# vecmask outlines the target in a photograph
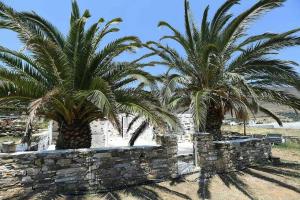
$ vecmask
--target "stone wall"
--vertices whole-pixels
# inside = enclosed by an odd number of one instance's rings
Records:
[[[262,139],[255,138],[241,139],[232,140],[224,141],[214,141],[211,134],[206,133],[204,134],[195,134],[194,139],[196,142],[196,146],[198,154],[197,157],[197,161],[200,167],[202,172],[209,176],[218,173],[223,173],[240,170],[244,169],[250,166],[254,166],[258,164],[263,164],[268,162],[271,155],[271,144]]]
[[[29,191],[40,189],[52,189],[55,191],[63,193],[80,193],[105,191],[143,183],[150,181],[161,181],[177,175],[177,162],[176,158],[177,152],[177,148],[176,137],[169,135],[161,138],[161,146],[126,147],[122,148],[84,149],[35,152],[5,153],[0,154],[0,193],[7,190],[14,189],[22,189]]]
[[[293,143],[300,144],[300,137],[296,136],[285,136],[283,137],[286,143]]]
[[[26,129],[26,121],[21,121],[20,119],[16,118],[11,119],[7,118],[8,119],[0,119],[0,137],[3,136],[22,136],[24,133]],[[35,129],[34,131],[36,131]]]
[[[26,130],[27,116],[25,115],[11,115],[7,116],[0,116],[0,137],[4,136],[8,136],[19,137],[23,136]],[[44,120],[42,119],[36,119],[33,124],[32,130],[33,134],[38,133],[39,131],[39,129],[43,129],[44,127]]]

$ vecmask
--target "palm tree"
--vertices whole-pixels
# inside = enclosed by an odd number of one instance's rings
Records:
[[[159,103],[150,92],[134,86],[136,81],[146,84],[154,83],[154,78],[142,69],[149,64],[141,63],[142,59],[153,54],[146,55],[131,62],[117,62],[116,57],[125,52],[132,52],[141,46],[139,39],[133,36],[129,36],[118,38],[107,44],[103,44],[103,40],[106,35],[120,30],[112,25],[121,22],[120,17],[104,23],[102,18],[88,28],[85,28],[86,22],[91,15],[87,9],[81,16],[77,3],[73,0],[69,34],[65,36],[61,33],[48,21],[33,12],[18,12],[0,2],[0,28],[15,31],[25,48],[20,51],[16,51],[0,46],[0,60],[2,64],[0,68],[0,104],[23,102],[29,105],[29,127],[34,116],[39,115],[58,122],[59,128],[59,134],[56,149],[83,148],[89,148],[91,144],[91,132],[89,124],[96,119],[109,120],[120,130],[117,113],[126,113],[141,116],[149,123],[155,126],[162,127],[174,125],[176,118],[163,109],[159,107]],[[28,142],[30,134],[24,139]]]
[[[281,88],[293,88],[300,89],[300,80],[299,75],[295,70],[297,63],[272,57],[273,54],[277,54],[283,48],[299,45],[299,38],[293,35],[300,29],[291,30],[280,34],[272,33],[267,33],[251,36],[247,36],[247,29],[251,23],[261,15],[274,8],[282,6],[285,0],[260,0],[250,8],[235,17],[228,12],[240,0],[228,0],[217,10],[212,19],[208,18],[209,7],[206,8],[203,14],[201,26],[197,27],[191,16],[189,2],[185,0],[184,4],[185,12],[185,35],[164,21],[159,22],[159,26],[168,28],[173,34],[162,37],[161,40],[169,39],[179,44],[185,52],[183,56],[175,49],[163,44],[151,41],[146,46],[161,57],[161,61],[156,63],[168,66],[171,79],[176,82],[176,88],[172,87],[173,96],[169,103],[176,107],[193,113],[193,117],[198,130],[213,133],[216,140],[220,139],[222,121],[226,112],[230,112],[241,120],[247,120],[250,113],[264,112],[272,117],[281,125],[280,119],[269,110],[259,104],[263,101],[285,105],[300,110],[300,99],[288,93]]]
[[[171,113],[179,113],[185,111],[180,108],[176,108],[176,103],[178,98],[174,95],[174,91],[177,86],[177,81],[181,76],[177,74],[171,74],[170,76],[169,71],[164,74],[155,77],[156,84],[151,85],[151,92],[154,98],[157,99],[161,108],[170,112]],[[127,129],[127,134],[131,134],[128,132],[132,131],[130,140],[128,145],[133,146],[138,138],[149,128],[149,123],[139,116],[135,116],[130,122]],[[176,120],[174,126],[168,126],[167,132],[175,132],[182,131],[183,129],[178,118],[176,117],[173,119]],[[161,129],[158,127],[154,127],[153,134],[157,136],[165,133],[167,129]],[[142,82],[138,87],[143,87],[144,85]],[[158,62],[152,62],[151,64],[155,65]],[[137,127],[134,131],[133,128],[135,126]]]

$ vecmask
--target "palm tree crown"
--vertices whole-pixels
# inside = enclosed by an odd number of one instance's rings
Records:
[[[276,59],[271,56],[284,48],[299,45],[299,38],[293,35],[300,30],[300,28],[279,34],[273,33],[266,33],[248,37],[246,31],[250,24],[262,14],[283,4],[285,0],[261,0],[247,10],[235,17],[227,12],[240,0],[228,0],[217,10],[212,19],[208,18],[209,6],[205,9],[200,27],[198,27],[192,19],[188,0],[185,0],[185,33],[183,34],[166,22],[160,22],[158,26],[168,28],[173,34],[162,37],[162,40],[170,39],[178,43],[185,52],[184,56],[171,47],[152,41],[147,43],[147,47],[160,56],[162,60],[157,63],[170,66],[169,74],[171,74],[165,89],[168,96],[167,100],[170,107],[192,112],[198,130],[215,133],[216,139],[220,138],[220,130],[225,113],[229,111],[239,119],[246,120],[249,114],[261,111],[273,117],[281,124],[280,120],[271,112],[260,105],[260,101],[265,101],[289,106],[295,109],[300,109],[300,102],[298,98],[279,89],[285,87],[300,89],[300,80],[299,75],[294,69],[299,65],[292,61]]]
[[[30,119],[37,115],[41,115],[58,122],[60,129],[60,133],[56,148],[75,148],[90,147],[91,137],[89,123],[96,119],[108,119],[120,129],[117,113],[128,113],[141,116],[153,125],[162,127],[175,124],[176,118],[158,106],[158,101],[152,97],[151,93],[141,89],[141,87],[132,87],[134,80],[144,84],[152,83],[155,79],[142,69],[147,65],[140,62],[147,55],[131,62],[116,62],[115,58],[126,51],[133,52],[135,48],[139,48],[141,44],[138,38],[134,36],[121,37],[105,45],[103,43],[103,38],[109,34],[120,30],[112,25],[121,22],[121,18],[116,18],[106,23],[102,18],[88,28],[85,25],[91,14],[86,9],[81,16],[77,3],[73,0],[69,34],[65,36],[61,33],[49,22],[33,12],[18,12],[0,2],[0,28],[9,29],[17,33],[19,38],[24,45],[24,50],[16,51],[0,46],[0,60],[3,64],[0,68],[0,103],[23,102],[29,103]]]

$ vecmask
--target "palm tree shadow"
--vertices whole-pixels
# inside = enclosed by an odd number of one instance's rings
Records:
[[[124,192],[126,195],[130,195],[137,198],[138,199],[145,200],[143,199],[147,200],[151,199],[155,200],[159,200],[161,199],[159,195],[155,191],[144,186],[139,186],[141,187],[128,188],[124,190]]]
[[[274,183],[280,186],[290,190],[294,191],[298,193],[300,193],[300,189],[296,187],[283,182],[274,178],[270,177],[264,175],[254,171],[250,169],[246,169],[244,172],[250,175],[263,180]],[[258,169],[258,170],[263,171],[263,170]],[[278,173],[278,172],[279,171],[275,172]],[[271,173],[272,175],[272,172]]]
[[[108,192],[100,195],[100,197],[106,200],[122,200],[120,196],[117,192],[115,192],[111,191],[113,192]]]
[[[129,187],[122,190],[103,193],[99,196],[107,200],[122,200],[120,193],[122,193],[126,195],[127,196],[131,196],[137,198],[135,199],[144,200],[150,200],[148,199],[155,200],[162,200],[162,199],[158,193],[159,193],[159,191],[179,197],[183,199],[191,200],[192,199],[188,196],[182,193],[175,191],[163,186],[156,184],[148,184],[150,185],[131,187]],[[155,192],[154,188],[155,189],[157,190]]]
[[[288,162],[281,162],[275,166],[278,167],[287,169],[300,170],[300,163]]]
[[[211,198],[211,194],[209,188],[211,181],[211,179],[206,177],[203,172],[200,172],[200,176],[198,181],[199,183],[199,188],[197,192],[198,193],[198,197],[201,199],[209,199]]]
[[[172,195],[180,197],[184,199],[190,200],[192,199],[188,196],[182,193],[175,191],[163,186],[156,184],[155,184],[150,187],[153,187],[159,190]]]
[[[172,186],[182,183],[186,182],[185,178],[183,177],[185,176],[180,176],[178,177],[177,177],[171,180],[170,185],[171,186]]]
[[[218,174],[218,175],[224,184],[229,188],[232,186],[236,187],[236,188],[249,198],[252,199],[256,199],[256,197],[249,191],[248,190],[248,186],[236,175],[243,175],[242,173],[236,172],[230,172],[232,173],[222,174]]]
[[[300,178],[300,173],[293,171],[286,170],[282,169],[272,168],[274,167],[262,166],[255,166],[257,167],[252,167],[252,169],[256,169],[255,170],[264,172],[272,174],[283,177],[286,176],[296,178]]]
[[[56,193],[55,191],[47,190],[33,190],[33,191],[26,193],[23,194],[18,197],[13,198],[15,199],[26,200],[30,200],[34,198],[41,200],[57,199],[57,198],[61,197],[61,195]]]
[[[98,194],[100,198],[101,198],[104,200],[121,200],[123,199],[120,194],[124,194],[125,196],[129,196],[134,197],[138,199],[145,200],[153,199],[154,200],[161,200],[161,199],[158,194],[154,191],[145,187],[146,186],[140,186],[138,187],[129,187],[122,190],[111,191]],[[72,197],[70,200],[73,199]]]

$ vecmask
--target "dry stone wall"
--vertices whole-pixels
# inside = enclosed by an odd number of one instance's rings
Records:
[[[268,162],[271,155],[271,144],[267,142],[263,139],[254,138],[242,139],[231,140],[225,141],[213,141],[212,135],[208,133],[202,134],[194,134],[194,139],[196,143],[197,153],[198,151],[197,160],[202,172],[207,176],[213,175],[217,173],[223,173],[235,171],[244,169],[250,166],[254,166],[260,164],[264,164]]]
[[[0,119],[0,137],[3,136],[22,136],[24,133],[26,128],[25,127],[25,121],[21,121],[20,119]],[[34,131],[36,131],[35,129]]]
[[[126,147],[120,148],[91,149],[65,150],[34,152],[6,153],[0,154],[0,193],[7,190],[21,188],[29,191],[40,189],[52,189],[55,191],[63,193],[81,193],[105,191],[120,188],[131,185],[141,184],[150,181],[157,181],[164,180],[177,175],[177,162],[176,158],[177,152],[176,136],[165,136],[161,138],[161,146]]]

